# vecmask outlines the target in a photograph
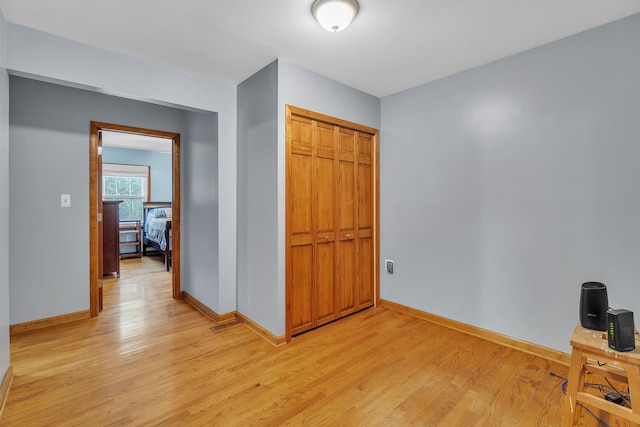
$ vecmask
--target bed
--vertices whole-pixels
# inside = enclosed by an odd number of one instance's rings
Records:
[[[164,257],[164,263],[168,272],[171,266],[171,237],[172,215],[171,202],[145,202],[143,203],[142,248],[143,256],[147,256],[147,248],[153,248],[155,253],[161,253]]]

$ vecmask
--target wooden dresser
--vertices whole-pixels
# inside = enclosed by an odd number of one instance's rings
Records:
[[[111,276],[120,277],[120,238],[119,215],[119,205],[122,201],[103,201],[103,270],[103,276]]]

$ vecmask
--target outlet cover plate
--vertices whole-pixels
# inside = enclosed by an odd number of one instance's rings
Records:
[[[394,260],[386,259],[385,260],[385,265],[387,273],[392,274],[394,273]]]

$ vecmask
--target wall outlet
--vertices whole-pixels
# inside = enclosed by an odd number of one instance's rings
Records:
[[[393,274],[394,270],[394,260],[392,260],[386,259],[385,261],[386,269],[387,273],[392,274]]]

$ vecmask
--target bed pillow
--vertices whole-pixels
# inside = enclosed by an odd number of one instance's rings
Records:
[[[168,207],[170,208],[153,208],[148,210],[147,216],[147,220],[153,219],[156,218],[172,218],[172,208]]]

